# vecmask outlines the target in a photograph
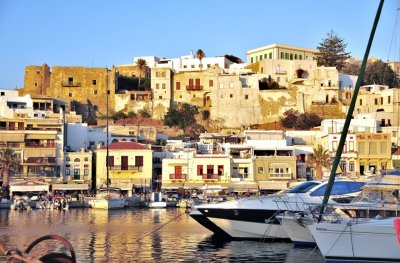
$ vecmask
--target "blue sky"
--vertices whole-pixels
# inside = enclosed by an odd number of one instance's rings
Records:
[[[1,38],[0,59],[0,89],[11,89],[23,86],[25,66],[30,65],[68,66],[109,67],[133,62],[133,57],[153,55],[161,57],[177,57],[189,54],[190,50],[203,49],[207,56],[232,54],[244,59],[247,50],[274,43],[278,43],[315,48],[330,30],[334,30],[348,44],[347,51],[362,59],[379,2],[378,0],[337,0],[333,1],[313,0],[143,0],[57,0],[24,0],[0,0],[0,34]],[[386,0],[370,54],[385,60],[399,60],[400,35],[395,22],[400,4],[400,0]],[[395,28],[394,39],[391,46],[391,39]],[[400,14],[396,23],[400,24]]]

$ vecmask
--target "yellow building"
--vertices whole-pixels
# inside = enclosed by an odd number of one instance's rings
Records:
[[[109,177],[111,184],[111,186],[120,188],[129,191],[134,187],[139,188],[145,186],[149,187],[152,180],[152,150],[147,146],[133,142],[117,142],[109,145]],[[106,145],[101,148],[96,150],[96,189],[106,185],[107,172],[106,165],[107,154]]]
[[[79,183],[86,183],[91,189],[92,177],[92,152],[90,151],[87,152],[83,150],[78,152],[66,152],[64,156],[65,159],[64,164],[64,181],[67,182],[73,181]]]
[[[228,155],[224,154],[196,154],[193,152],[182,152],[175,155],[173,159],[163,159],[162,164],[162,188],[165,189],[192,188],[199,188],[205,186],[215,186],[217,185],[227,189],[230,181],[230,159]]]

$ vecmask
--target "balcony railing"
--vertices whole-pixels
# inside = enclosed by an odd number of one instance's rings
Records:
[[[4,147],[15,148],[21,148],[22,143],[13,143],[7,142],[9,143],[4,142],[0,142],[0,147]]]
[[[67,81],[63,81],[61,84],[61,86],[66,87],[81,87],[81,83],[79,82],[73,82]]]
[[[236,174],[232,174],[231,177],[232,178],[248,178],[248,175],[250,174],[246,173],[240,173]]]
[[[56,146],[56,144],[54,143],[41,143],[43,144],[37,143],[25,143],[25,147],[30,147],[37,148],[35,147],[42,148],[55,148]]]
[[[142,171],[143,167],[143,166],[128,165],[127,167],[123,167],[120,165],[113,165],[115,166],[110,166],[110,170],[115,171]]]
[[[284,179],[288,179],[292,178],[292,173],[270,173],[270,176],[268,177],[273,178]]]
[[[186,179],[186,174],[170,174],[170,179]]]
[[[26,164],[56,164],[56,157],[30,157],[25,161],[23,162]]]
[[[203,174],[202,176],[202,180],[203,179],[218,180],[219,175],[217,174]]]
[[[202,90],[203,86],[201,85],[186,85],[186,89],[189,90]]]

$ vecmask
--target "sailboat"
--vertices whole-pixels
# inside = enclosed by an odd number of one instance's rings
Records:
[[[120,189],[116,188],[110,188],[109,169],[110,169],[109,165],[109,108],[108,110],[109,103],[108,74],[108,70],[106,67],[106,128],[106,170],[106,188],[100,188],[95,198],[88,201],[90,207],[96,209],[119,209],[124,208],[126,204],[125,199],[121,197]]]
[[[320,212],[318,221],[307,226],[315,240],[324,258],[329,262],[337,261],[362,262],[400,262],[400,248],[397,241],[397,237],[394,223],[398,218],[377,219],[361,221],[357,219],[347,220],[321,221],[326,205],[331,193],[331,188],[327,187]],[[380,2],[371,32],[369,40],[362,63],[355,88],[354,93],[346,118],[333,165],[331,174],[329,180],[329,184],[333,185],[335,178],[334,172],[338,166],[354,108],[356,102],[359,89],[363,78],[367,60],[372,42],[379,19],[384,0],[380,0]]]

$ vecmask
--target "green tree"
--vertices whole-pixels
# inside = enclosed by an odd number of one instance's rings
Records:
[[[1,148],[0,151],[0,173],[2,174],[3,182],[3,186],[9,186],[9,177],[12,172],[19,172],[21,168],[21,164],[20,155],[18,154],[11,148],[5,147],[7,148]]]
[[[196,57],[199,59],[200,63],[200,66],[199,64],[201,71],[203,67],[202,60],[205,56],[205,54],[203,50],[202,49],[198,49],[196,53]]]
[[[342,38],[339,37],[332,29],[317,47],[320,52],[316,54],[318,66],[336,67],[339,70],[341,70],[349,56],[350,53],[346,52],[347,45]]]
[[[299,112],[293,109],[288,109],[290,110],[285,111],[283,115],[285,116],[280,120],[282,126],[289,129],[294,128],[296,123],[299,116]]]
[[[321,179],[323,176],[323,167],[330,169],[332,164],[332,159],[330,155],[328,150],[324,150],[322,146],[321,145],[317,145],[317,147],[313,148],[313,154],[308,156],[307,160],[307,164],[310,166],[315,168],[316,174],[316,179]]]
[[[146,73],[148,68],[148,66],[146,60],[139,58],[136,62],[137,66],[139,70],[139,82],[138,86],[142,85],[141,84],[141,81],[142,75]]]
[[[127,117],[127,116],[122,110],[120,111],[119,111],[112,115],[110,118],[114,120],[126,119]]]
[[[390,87],[398,86],[398,85],[395,72],[392,69],[389,65],[381,60],[376,60],[378,61],[370,62],[368,63],[366,68],[364,77],[363,82],[364,85],[373,84],[387,85]]]
[[[184,103],[180,106],[171,106],[165,116],[164,120],[164,124],[170,126],[168,127],[176,126],[183,130],[188,127],[196,123],[195,115],[199,114],[198,107],[187,103]]]
[[[294,125],[294,128],[298,130],[308,130],[314,127],[319,126],[320,126],[322,120],[317,114],[313,113],[304,113],[299,115]]]
[[[243,62],[240,58],[233,55],[227,55],[229,54],[225,55],[225,59],[226,58],[231,61],[238,64],[243,63]]]
[[[149,107],[145,106],[145,107],[139,110],[139,114],[144,118],[150,118],[152,116]]]

